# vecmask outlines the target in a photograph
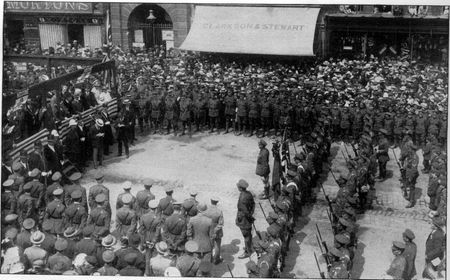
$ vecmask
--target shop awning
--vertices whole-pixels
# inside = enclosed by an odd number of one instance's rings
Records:
[[[296,56],[313,56],[313,46],[316,23],[320,8],[271,7],[197,6],[195,10],[195,16],[189,34],[180,48],[186,50],[209,52],[255,54],[283,55]]]

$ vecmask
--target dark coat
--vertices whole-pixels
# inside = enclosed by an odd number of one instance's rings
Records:
[[[62,158],[55,145],[55,151],[51,150],[47,144],[44,148],[44,155],[47,165],[47,170],[49,171],[51,170],[54,174],[57,170],[61,172],[62,167],[61,162]]]
[[[426,241],[426,246],[425,251],[426,261],[431,262],[433,259],[438,258],[442,259],[444,257],[445,245],[445,235],[441,228],[439,228],[431,232]]]
[[[254,211],[255,205],[254,199],[252,195],[249,191],[245,190],[240,193],[240,195],[237,206],[238,209],[237,214],[236,221],[235,221],[237,226],[242,229],[250,229],[252,228],[252,224],[254,220],[253,216],[252,216]]]
[[[264,147],[260,151],[257,159],[256,174],[256,175],[261,176],[268,176],[270,172],[269,161],[269,153],[268,149]]]

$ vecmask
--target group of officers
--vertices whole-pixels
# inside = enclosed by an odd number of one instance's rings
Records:
[[[48,179],[44,179],[48,172],[42,172],[36,168],[26,173],[22,163],[14,162],[13,172],[2,184],[2,273],[14,273],[79,275],[176,276],[210,276],[213,265],[222,262],[220,255],[221,240],[223,235],[223,215],[218,206],[219,199],[212,197],[210,205],[199,203],[196,199],[197,192],[192,191],[187,198],[173,196],[174,188],[169,186],[165,190],[167,196],[157,201],[151,190],[154,182],[146,179],[143,188],[135,196],[130,193],[132,183],[127,181],[123,185],[123,192],[117,198],[115,205],[112,205],[109,189],[103,184],[103,174],[99,172],[95,176],[97,183],[87,191],[80,183],[81,173],[75,172],[67,176],[56,170]],[[111,207],[116,207],[116,217],[112,223]]]

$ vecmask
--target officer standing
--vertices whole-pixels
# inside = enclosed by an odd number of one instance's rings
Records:
[[[170,251],[174,254],[177,255],[183,251],[184,251],[184,243],[186,242],[186,238],[187,224],[186,219],[182,213],[181,205],[181,201],[173,201],[173,212],[170,216],[166,218],[163,224],[161,232],[162,239],[166,241]]]
[[[392,277],[392,279],[405,279],[406,267],[407,262],[403,253],[405,249],[405,245],[403,242],[395,241],[394,240],[392,247],[392,252],[394,256],[394,258],[389,268],[386,272],[387,275]]]
[[[116,232],[115,234],[116,238],[120,238],[124,236],[128,236],[136,231],[137,221],[137,216],[135,211],[131,208],[132,198],[132,194],[127,193],[122,196],[122,200],[123,206],[117,210],[116,215]]]
[[[64,218],[64,223],[65,227],[74,227],[77,231],[81,231],[85,226],[88,214],[86,208],[81,204],[82,198],[82,192],[79,190],[74,190],[71,195],[71,204],[67,206],[65,211]]]
[[[49,223],[51,228],[50,233],[55,234],[61,235],[64,231],[64,227],[63,218],[66,207],[63,202],[62,199],[63,190],[60,188],[54,190],[53,194],[54,200],[48,204],[45,211],[43,223]]]
[[[379,130],[382,135],[379,141],[377,156],[379,168],[379,179],[381,180],[385,180],[386,178],[386,165],[389,160],[390,159],[388,154],[389,148],[389,143],[387,137],[386,139],[387,132],[385,129],[381,129]]]
[[[104,179],[104,174],[101,172],[99,172],[95,174],[95,179],[97,184],[91,187],[89,191],[88,202],[89,206],[91,209],[95,207],[95,203],[96,197],[100,194],[104,194],[105,196],[105,200],[103,203],[105,210],[107,210],[110,214],[111,212],[109,193],[109,189],[107,188],[103,185]]]
[[[214,264],[218,264],[222,262],[221,251],[221,243],[223,235],[223,229],[224,223],[223,212],[219,209],[217,205],[220,200],[216,197],[211,197],[211,205],[207,207],[207,209],[204,213],[204,215],[212,220],[213,232],[212,236],[213,246],[213,252],[212,261]]]
[[[146,213],[149,209],[148,202],[155,199],[155,198],[154,194],[150,190],[153,185],[154,181],[151,179],[147,179],[143,182],[144,186],[144,190],[140,190],[136,195],[136,213],[139,217]]]
[[[262,138],[258,143],[258,144],[260,151],[257,159],[256,174],[256,175],[260,176],[263,182],[264,186],[264,191],[261,197],[261,199],[268,199],[270,194],[269,195],[269,190],[270,186],[269,181],[270,168],[269,163],[269,156],[270,154],[267,148],[266,149],[267,144]]]
[[[237,204],[238,212],[237,210],[236,224],[240,229],[243,235],[244,239],[244,252],[238,258],[242,259],[250,256],[252,252],[252,225],[254,221],[253,215],[254,211],[255,205],[254,199],[252,195],[247,189],[249,185],[245,180],[241,179],[236,185],[240,193],[239,199]]]
[[[106,200],[106,194],[100,193],[95,197],[96,207],[90,209],[90,213],[87,220],[87,226],[92,225],[94,228],[94,234],[99,236],[105,233],[109,233],[109,230],[111,222],[111,213],[107,211],[105,206]]]
[[[417,247],[415,243],[412,241],[416,238],[415,237],[414,233],[409,229],[407,229],[403,232],[402,237],[403,235],[403,240],[405,243],[405,249],[403,253],[404,256],[406,260],[406,265],[405,280],[409,280],[413,278],[417,273],[416,274],[415,262],[417,251]]]
[[[131,197],[131,201],[129,204],[130,208],[133,209],[135,208],[136,199],[131,193],[131,182],[129,181],[124,181],[122,189],[123,187],[124,192],[119,194],[116,201],[116,210],[120,209],[124,204],[123,200],[123,196],[128,195],[132,196]]]

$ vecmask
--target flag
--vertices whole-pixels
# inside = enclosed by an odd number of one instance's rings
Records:
[[[282,144],[282,148],[281,155],[282,153],[281,161],[281,165],[283,168],[284,172],[287,172],[289,164],[290,164],[290,159],[289,144],[287,140],[284,140]]]
[[[106,11],[106,42],[108,45],[112,44],[112,39],[111,24],[110,11],[108,6],[108,9]]]

